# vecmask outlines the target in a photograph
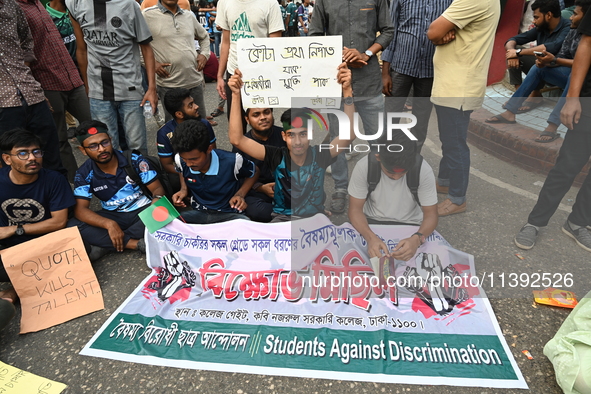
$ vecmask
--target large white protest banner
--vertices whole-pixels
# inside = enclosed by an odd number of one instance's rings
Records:
[[[238,64],[243,75],[242,102],[245,108],[269,107],[276,108],[302,107],[317,108],[340,108],[341,87],[336,78],[338,65],[342,62],[342,36],[319,36],[317,37],[279,38],[264,38],[242,39],[237,42]]]
[[[410,262],[394,261],[386,288],[378,285],[369,262],[364,239],[348,224],[336,227],[323,214],[289,223],[265,224],[241,221],[238,227],[236,221],[203,226],[189,225],[176,221],[146,237],[148,248],[148,263],[154,271],[109,319],[83,350],[81,354],[148,364],[220,371],[318,378],[397,383],[433,384],[509,388],[528,388],[505,341],[488,301],[480,288],[473,286],[474,268],[473,257],[454,249],[437,233],[432,234]],[[390,248],[417,230],[411,226],[377,226],[373,228]]]

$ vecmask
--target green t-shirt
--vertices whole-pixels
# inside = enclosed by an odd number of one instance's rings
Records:
[[[297,18],[297,6],[292,2],[287,5],[286,12],[286,14],[289,14],[289,21],[288,26],[293,26],[295,22],[296,24]]]
[[[71,21],[68,12],[61,12],[54,9],[48,4],[45,7],[51,17],[59,32],[67,49],[75,64],[77,64],[76,55],[76,39]]]

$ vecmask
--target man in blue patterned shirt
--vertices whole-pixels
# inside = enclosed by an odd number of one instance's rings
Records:
[[[145,245],[143,240],[144,225],[137,214],[149,206],[152,201],[165,194],[156,172],[142,155],[131,154],[131,166],[151,193],[151,197],[146,196],[140,186],[129,177],[125,168],[129,164],[122,153],[113,149],[107,126],[100,121],[88,121],[83,123],[76,129],[76,136],[80,144],[79,150],[90,158],[81,165],[76,174],[74,184],[74,195],[76,199],[75,218],[68,223],[69,227],[77,225],[84,241],[91,246],[91,260],[109,251],[122,251],[126,249],[145,251]],[[96,212],[90,210],[90,203],[93,195],[100,200],[102,209]]]
[[[432,104],[430,99],[433,82],[433,57],[436,47],[430,42],[425,33],[428,29],[430,24],[442,14],[451,4],[453,0],[392,0],[390,14],[395,31],[394,36],[389,46],[383,51],[382,56],[383,65],[382,70],[383,93],[388,97],[385,102],[385,112],[402,112],[409,93],[413,89],[413,103],[412,112],[417,118],[417,125],[412,129],[412,133],[417,139],[417,150],[420,151],[426,138],[429,120],[432,110]]]

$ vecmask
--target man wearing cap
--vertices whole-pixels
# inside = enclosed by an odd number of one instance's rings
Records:
[[[262,144],[245,136],[242,131],[240,105],[231,107],[229,130],[229,138],[234,147],[254,158],[262,161],[273,171],[275,179],[273,217],[272,222],[285,221],[298,217],[306,217],[325,212],[324,205],[325,196],[324,189],[324,176],[327,167],[333,163],[338,154],[349,147],[353,138],[352,121],[347,139],[334,138],[329,145],[310,146],[307,127],[310,112],[306,109],[289,109],[282,114],[281,119],[283,126],[282,136],[287,146],[281,148]],[[338,68],[337,81],[342,85],[345,113],[352,120],[354,109],[351,83],[351,72],[343,62]],[[240,72],[237,68],[228,83],[232,91],[233,99],[240,103],[240,90],[243,83]]]
[[[106,124],[98,121],[88,121],[82,123],[76,130],[76,137],[80,144],[80,151],[90,158],[77,170],[74,185],[74,195],[76,199],[75,218],[69,221],[68,226],[78,226],[84,241],[91,246],[90,259],[95,260],[109,251],[122,251],[126,249],[145,251],[144,236],[144,225],[137,215],[165,193],[155,170],[151,168],[149,162],[141,155],[131,154],[131,167],[151,192],[152,196],[145,195],[141,187],[128,176],[125,168],[128,163],[123,154],[113,148]],[[95,212],[90,209],[90,202],[94,194],[101,201],[102,210]]]
[[[414,198],[408,186],[406,178],[410,169],[416,165],[416,142],[410,140],[402,133],[395,133],[388,143],[400,145],[403,149],[398,152],[392,152],[385,148],[375,155],[379,163],[381,171],[379,181],[374,190],[370,192],[368,178],[369,155],[364,157],[355,165],[349,184],[349,218],[351,223],[367,242],[369,257],[379,257],[383,255],[390,255],[399,260],[407,261],[415,255],[418,248],[434,230],[438,224],[436,183],[433,171],[427,162],[423,159],[421,164],[417,194],[420,203]],[[409,230],[410,236],[400,241],[394,250],[389,250],[385,243],[370,229],[369,224],[383,224],[420,226],[416,232],[414,228]]]

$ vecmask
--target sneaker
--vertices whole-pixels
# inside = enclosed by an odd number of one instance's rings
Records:
[[[88,255],[91,262],[94,262],[98,260],[110,252],[108,250],[104,248],[92,245],[91,246],[91,247],[89,255]]]
[[[437,205],[438,215],[440,217],[465,212],[467,205],[466,200],[463,204],[459,205],[452,203],[450,199],[447,199]]]
[[[579,246],[585,250],[591,252],[591,234],[586,227],[582,227],[573,231],[567,219],[561,230],[565,233],[565,234],[574,239]]]
[[[67,139],[71,139],[75,137],[76,135],[76,129],[75,127],[71,127],[67,129]]]
[[[525,224],[521,229],[515,237],[514,240],[515,245],[520,248],[525,250],[529,250],[533,248],[536,242],[537,237],[538,233],[538,229],[531,225]]]
[[[145,254],[146,252],[146,245],[144,239],[139,239],[137,245],[137,250]]]
[[[342,191],[336,191],[336,192],[332,194],[332,201],[330,209],[331,212],[337,214],[343,213],[345,210],[346,203],[347,197],[347,193]]]

